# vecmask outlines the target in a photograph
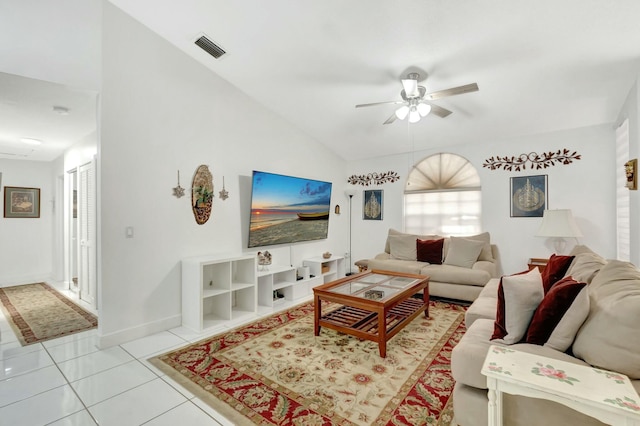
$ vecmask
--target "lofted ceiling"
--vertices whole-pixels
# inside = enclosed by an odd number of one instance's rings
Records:
[[[519,136],[614,122],[640,70],[640,3],[636,0],[538,0],[451,1],[437,0],[356,0],[346,1],[246,0],[241,2],[226,0],[109,0],[112,3],[265,106],[346,159],[358,159],[432,148],[445,149],[455,144],[487,143]],[[49,36],[38,38],[26,33],[16,16],[26,19],[45,13],[59,17],[63,24],[49,30],[77,34],[61,54],[67,68],[75,72],[64,85],[98,91],[94,52],[87,44],[96,38],[94,27],[86,24],[96,17],[96,9],[87,5],[98,1],[54,0],[49,2],[0,0],[0,26],[29,50],[48,49]],[[420,83],[430,92],[476,82],[480,91],[440,99],[432,103],[453,111],[446,119],[431,115],[410,126],[406,120],[382,125],[398,106],[386,105],[355,109],[356,104],[400,100],[401,79],[412,70],[427,78]],[[216,60],[193,43],[203,33],[228,52]],[[0,72],[26,75],[5,60],[0,57]],[[57,55],[48,55],[45,68],[56,68]],[[63,78],[49,78],[42,73],[28,76],[60,83]],[[83,45],[77,31],[89,33],[88,41]],[[4,36],[0,49],[14,49]],[[10,6],[13,20],[1,18]],[[84,22],[80,27],[66,24],[72,19]],[[0,95],[0,115],[4,109],[4,89]],[[23,55],[9,55],[9,59],[24,60]],[[0,116],[0,130],[7,122]],[[12,12],[25,7],[25,13]]]

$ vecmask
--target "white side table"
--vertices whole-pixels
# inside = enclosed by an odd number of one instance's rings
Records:
[[[546,399],[557,402],[611,425],[640,426],[640,399],[626,375],[539,356],[503,347],[492,345],[485,360],[481,373],[487,377],[489,403],[488,401],[489,426],[502,426],[502,393]]]

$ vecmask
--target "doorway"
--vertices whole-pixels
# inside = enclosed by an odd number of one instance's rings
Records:
[[[93,309],[97,311],[97,249],[96,202],[96,187],[95,160],[68,171],[69,184],[68,189],[68,197],[69,201],[68,210],[69,223],[68,280],[70,290],[77,292],[80,300],[86,302]]]

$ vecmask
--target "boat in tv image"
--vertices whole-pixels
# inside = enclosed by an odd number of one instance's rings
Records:
[[[329,182],[258,171],[254,171],[252,179],[251,212],[248,248],[316,240],[327,238],[332,184]]]

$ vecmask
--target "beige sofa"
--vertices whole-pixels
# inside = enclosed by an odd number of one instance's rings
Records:
[[[630,263],[613,260],[607,261],[584,246],[577,246],[571,254],[575,256],[564,276],[573,277],[576,281],[587,283],[584,313],[587,319],[578,324],[573,343],[563,352],[551,348],[547,345],[541,346],[528,343],[518,343],[508,346],[514,349],[551,358],[623,373],[629,376],[636,391],[640,391],[640,270]],[[452,353],[452,374],[456,382],[453,394],[455,424],[462,426],[487,425],[487,391],[486,378],[480,372],[490,344],[500,344],[490,340],[493,334],[498,298],[499,279],[495,279],[486,285],[477,299],[468,309],[465,319],[467,331]],[[603,425],[598,421],[555,402],[519,396],[503,395],[504,424],[509,426],[564,425]]]
[[[498,277],[500,273],[499,256],[497,246],[491,244],[489,232],[467,237],[443,237],[435,235],[417,235],[403,233],[390,228],[383,252],[370,259],[361,260],[355,263],[361,269],[375,269],[425,275],[430,276],[429,292],[431,296],[441,297],[466,301],[472,301],[476,299],[487,282],[493,277]],[[424,241],[434,241],[444,239],[442,249],[441,264],[431,263],[418,260],[417,240]]]

